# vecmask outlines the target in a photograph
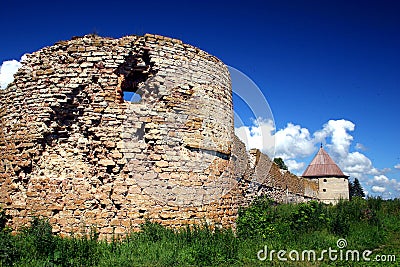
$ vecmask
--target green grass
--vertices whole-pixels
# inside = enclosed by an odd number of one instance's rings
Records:
[[[236,233],[229,229],[213,229],[206,225],[185,227],[176,231],[148,221],[141,226],[141,231],[133,233],[123,239],[106,242],[99,239],[95,227],[87,236],[63,238],[52,234],[51,226],[46,219],[33,218],[32,223],[13,236],[5,225],[4,212],[0,212],[0,266],[400,266],[400,200],[384,200],[383,199],[355,199],[351,201],[344,201],[335,206],[330,206],[315,202],[299,204],[286,204],[278,205],[268,199],[257,199],[250,207],[240,210]],[[273,260],[260,261],[256,254],[266,246],[268,250],[279,250],[292,251],[315,250],[318,256],[326,248],[338,249],[336,243],[339,238],[346,238],[348,250],[372,250],[371,258],[377,255],[397,255],[397,262],[331,261],[326,254],[323,261],[278,261],[276,254]]]

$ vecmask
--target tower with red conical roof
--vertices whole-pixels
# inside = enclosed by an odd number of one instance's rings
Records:
[[[329,203],[336,204],[340,199],[344,199],[348,200],[349,198],[348,176],[344,174],[338,166],[324,149],[323,149],[322,145],[318,152],[302,175],[303,177],[311,179],[317,179],[319,188],[318,192],[318,196],[319,200],[325,203]]]

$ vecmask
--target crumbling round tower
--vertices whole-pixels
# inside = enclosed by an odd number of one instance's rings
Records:
[[[235,186],[235,170],[233,147],[234,133],[230,78],[227,68],[220,60],[195,47],[174,39],[155,35],[129,36],[117,39],[89,35],[58,43],[28,55],[8,88],[0,92],[0,150],[0,203],[10,217],[13,227],[18,227],[28,222],[30,216],[45,216],[50,218],[54,231],[64,234],[79,231],[89,226],[96,226],[101,235],[122,234],[134,229],[147,218],[172,226],[203,221],[231,225],[237,213],[237,204],[231,191]]]

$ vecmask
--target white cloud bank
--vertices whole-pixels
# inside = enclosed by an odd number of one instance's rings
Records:
[[[313,139],[310,135],[309,130],[298,125],[295,125],[289,122],[285,128],[280,130],[276,132],[276,157],[280,157],[284,159],[284,160],[307,156],[313,153],[315,149],[315,143]]]
[[[300,175],[309,163],[304,161],[307,157],[315,155],[321,143],[325,144],[324,147],[346,175],[348,175],[352,178],[358,178],[366,191],[373,195],[380,195],[384,197],[400,197],[400,182],[395,179],[389,179],[383,174],[388,169],[379,170],[373,166],[372,161],[365,155],[359,151],[350,151],[354,137],[350,134],[355,130],[355,123],[342,119],[340,120],[330,120],[323,125],[321,129],[312,133],[306,128],[292,123],[288,123],[285,128],[278,130],[273,136],[273,123],[259,120],[249,127],[245,126],[236,129],[235,134],[242,140],[246,140],[247,148],[258,148],[264,152],[270,150],[271,144],[267,148],[263,146],[260,138],[263,134],[270,141],[275,139],[275,152],[274,157],[280,157],[284,160],[290,171]],[[358,143],[354,146],[358,150],[365,150],[365,146]],[[400,164],[396,164],[395,168],[400,169]],[[264,134],[263,129],[267,130]]]
[[[382,195],[386,197],[388,196],[383,194],[383,193],[387,193],[389,195],[393,195],[393,191],[395,192],[395,197],[398,197],[398,193],[396,196],[396,192],[400,192],[400,182],[395,179],[389,179],[386,175],[380,174],[381,175],[376,175],[371,179],[366,182],[366,184],[371,186],[371,190],[375,193],[381,193],[377,195]]]
[[[377,193],[382,193],[386,191],[386,188],[381,186],[372,186],[372,192]]]
[[[1,65],[0,68],[0,89],[5,89],[14,79],[14,75],[22,65],[20,61],[25,59],[25,55],[23,55],[19,61],[15,60],[4,61]]]
[[[259,119],[253,120],[253,125],[248,127],[249,126],[242,126],[238,128],[235,128],[235,133],[245,144],[247,149],[258,148],[264,153],[272,157],[274,154],[274,148],[275,138],[274,134],[275,128],[274,124],[272,120],[266,120],[258,118]]]

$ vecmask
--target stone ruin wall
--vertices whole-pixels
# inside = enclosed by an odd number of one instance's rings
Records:
[[[246,196],[240,200],[245,201],[239,205],[243,206],[249,205],[254,198],[260,196],[266,196],[278,202],[285,203],[295,203],[304,202],[318,198],[318,181],[296,176],[288,171],[282,170],[266,155],[262,153],[257,149],[251,149],[248,154],[249,165],[241,181],[240,185],[246,185],[239,190]]]
[[[31,216],[47,216],[55,232],[63,234],[86,231],[92,226],[96,226],[101,236],[108,237],[113,234],[123,234],[136,229],[147,218],[170,227],[207,222],[228,227],[234,225],[239,206],[246,205],[257,195],[265,194],[279,201],[303,201],[316,197],[317,188],[315,183],[281,171],[268,157],[254,150],[247,154],[244,144],[234,135],[230,77],[227,68],[221,61],[199,49],[170,38],[148,34],[144,36],[129,36],[118,39],[104,38],[91,35],[60,42],[29,55],[6,90],[0,91],[0,203],[10,218],[9,224],[15,229],[29,222]],[[134,91],[141,101],[126,101],[123,96]]]

